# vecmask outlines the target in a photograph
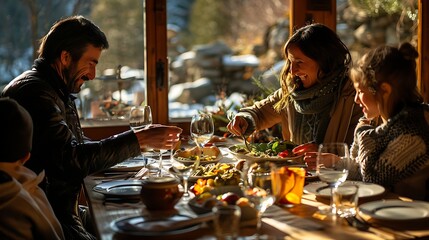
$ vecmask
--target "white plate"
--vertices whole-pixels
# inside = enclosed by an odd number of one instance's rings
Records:
[[[104,195],[109,197],[128,198],[139,198],[142,185],[142,181],[140,180],[119,180],[115,181],[111,181],[102,183],[95,186],[94,185],[93,191],[104,194]]]
[[[238,153],[233,150],[237,148],[237,145],[236,145],[228,147],[228,151],[238,160],[243,159],[248,160],[252,162],[266,162],[268,161],[273,162],[290,165],[299,164],[301,165],[304,164],[303,160],[303,156],[304,155],[291,157],[283,158],[272,156],[274,157],[258,157],[246,154]]]
[[[360,182],[356,181],[346,181],[346,183],[349,183],[354,184],[359,186],[359,197],[362,198],[367,197],[371,197],[383,194],[385,191],[384,187],[381,186],[376,184]],[[309,185],[304,186],[304,191],[314,194],[321,197],[330,197],[331,195],[331,191],[327,184],[323,182],[315,182],[311,183],[307,184]]]
[[[201,224],[200,223],[188,226],[183,228],[170,231],[148,231],[142,227],[145,223],[151,222],[151,223],[155,222],[176,221],[182,221],[191,219],[192,217],[184,215],[178,215],[170,216],[168,217],[152,218],[141,216],[130,217],[117,220],[112,222],[111,226],[114,231],[120,233],[128,235],[139,236],[156,236],[160,237],[164,236],[181,234],[193,231],[199,228]]]
[[[369,216],[374,219],[381,220],[392,220],[396,221],[409,220],[419,220],[429,218],[429,203],[421,201],[415,201],[409,202],[398,200],[380,200],[382,201],[377,201],[365,203],[359,206],[359,212]]]

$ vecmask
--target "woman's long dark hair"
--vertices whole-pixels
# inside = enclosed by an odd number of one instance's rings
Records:
[[[351,56],[348,49],[335,32],[323,24],[315,23],[302,27],[296,31],[285,44],[283,53],[286,61],[280,76],[280,82],[283,93],[283,98],[274,106],[278,112],[286,106],[287,106],[290,92],[288,86],[293,83],[293,76],[290,75],[290,70],[291,64],[288,58],[288,49],[292,46],[298,47],[306,56],[317,62],[319,66],[318,80],[322,80],[325,78],[329,78],[339,72],[348,73],[348,70],[351,64]]]

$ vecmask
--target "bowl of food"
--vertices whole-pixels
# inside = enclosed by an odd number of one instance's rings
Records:
[[[188,203],[189,206],[195,213],[200,214],[211,212],[213,207],[218,204],[229,205],[238,205],[241,209],[241,214],[240,225],[251,225],[256,224],[256,216],[257,212],[251,205],[247,198],[243,197],[243,193],[239,186],[224,186],[220,187],[217,187],[207,192],[205,192],[191,199]]]
[[[192,174],[189,179],[190,182],[195,182],[199,179],[214,179],[219,176],[222,177],[222,176],[227,174],[232,175],[232,173],[237,172],[237,170],[233,164],[225,163],[221,163],[217,162],[219,163],[213,163],[209,164],[201,165],[198,167],[196,169]],[[240,175],[240,172],[236,174]]]
[[[218,147],[214,146],[207,146],[202,149],[202,151],[196,147],[188,149],[183,149],[177,150],[173,156],[173,158],[177,161],[182,163],[186,165],[191,165],[195,163],[197,159],[199,160],[199,164],[202,165],[214,163],[218,163],[222,158],[223,157]]]

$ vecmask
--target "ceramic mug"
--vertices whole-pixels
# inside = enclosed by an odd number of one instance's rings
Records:
[[[145,205],[148,210],[169,210],[174,209],[174,207],[181,198],[184,192],[179,191],[179,182],[175,178],[169,177],[156,177],[143,180],[141,191],[141,197],[142,201]]]

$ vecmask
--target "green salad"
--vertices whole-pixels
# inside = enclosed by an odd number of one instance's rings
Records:
[[[273,139],[273,140],[267,143],[254,143],[250,144],[251,152],[248,151],[245,146],[237,145],[234,151],[237,153],[245,154],[257,157],[269,157],[278,156],[278,154],[286,151],[290,151],[298,145],[290,141],[285,141],[277,139]]]

